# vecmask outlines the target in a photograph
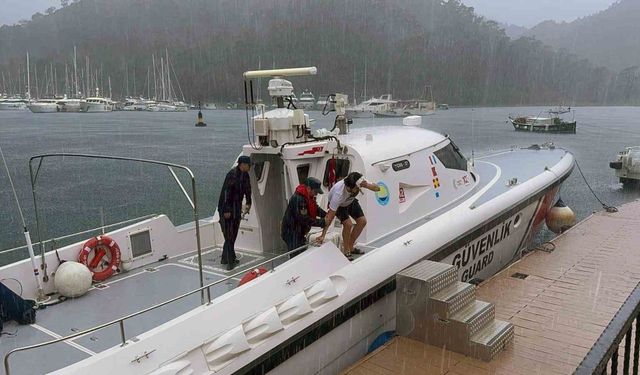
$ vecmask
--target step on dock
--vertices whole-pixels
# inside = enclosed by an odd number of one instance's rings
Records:
[[[635,373],[640,361],[635,333],[640,331],[640,217],[640,200],[620,206],[617,213],[597,212],[554,240],[547,251],[534,251],[477,287],[474,292],[476,298],[445,318],[417,319],[419,313],[426,313],[433,296],[441,303],[444,290],[454,284],[447,264],[414,266],[402,272],[406,280],[398,276],[396,295],[398,307],[397,316],[397,337],[342,372],[346,375],[373,374],[381,375],[400,374],[406,375],[457,374],[569,374],[614,373]],[[449,333],[445,340],[440,335],[445,332]],[[436,273],[429,278],[423,274]],[[448,301],[461,300],[449,297]]]
[[[495,310],[492,304],[476,300],[476,285],[458,281],[457,270],[451,265],[425,260],[414,265],[396,275],[397,293],[397,312],[396,317],[397,333],[420,341],[427,344],[444,348],[485,361],[489,361],[509,344],[513,338],[513,324],[495,320]]]

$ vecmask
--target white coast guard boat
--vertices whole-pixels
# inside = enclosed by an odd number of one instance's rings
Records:
[[[348,132],[344,109],[347,98],[336,94],[336,130],[309,132],[309,116],[301,110],[284,109],[284,97],[290,96],[293,86],[282,77],[316,74],[315,67],[245,72],[245,81],[272,76],[268,90],[279,106],[267,112],[262,106],[251,122],[256,137],[240,153],[252,157],[252,212],[242,221],[236,245],[241,261],[235,277],[219,264],[222,241],[217,216],[176,227],[163,215],[151,216],[110,232],[102,250],[107,253],[107,268],[95,263],[94,277],[105,278],[80,297],[61,301],[56,298],[59,261],[99,257],[95,244],[105,238],[87,239],[43,255],[33,263],[28,259],[0,268],[5,285],[17,293],[21,282],[23,298],[37,299],[49,294],[55,304],[37,312],[36,324],[4,328],[10,332],[18,327],[20,335],[3,337],[0,346],[9,374],[179,374],[335,374],[361,357],[377,334],[395,327],[395,274],[424,258],[458,266],[461,281],[485,280],[520,256],[538,230],[561,185],[573,170],[574,157],[564,150],[548,146],[506,150],[468,161],[449,137],[412,125],[362,128]],[[350,263],[335,244],[339,243],[340,223],[332,225],[327,242],[289,260],[286,255],[276,255],[284,249],[279,226],[288,198],[301,180],[311,175],[324,182],[324,189],[351,171],[359,171],[382,188],[378,193],[368,192],[358,198],[369,222],[357,242],[367,252]],[[238,277],[261,266],[269,271],[238,288]],[[204,274],[212,284],[199,291]],[[326,207],[326,193],[318,204]],[[190,201],[197,213],[195,194]]]

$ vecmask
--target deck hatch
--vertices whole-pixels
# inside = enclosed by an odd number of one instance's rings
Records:
[[[149,254],[152,252],[150,233],[149,229],[129,235],[130,236],[131,250],[134,258],[135,258]]]

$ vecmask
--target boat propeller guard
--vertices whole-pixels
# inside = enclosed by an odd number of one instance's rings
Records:
[[[103,235],[92,238],[83,245],[78,257],[78,262],[87,266],[92,273],[92,277],[94,281],[103,281],[113,275],[120,265],[121,257],[121,252],[117,243],[108,236]],[[93,257],[89,258],[92,253]],[[107,256],[107,260],[103,259]]]

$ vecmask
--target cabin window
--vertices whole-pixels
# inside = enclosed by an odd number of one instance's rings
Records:
[[[467,169],[467,162],[465,158],[460,153],[458,148],[451,142],[441,149],[434,151],[435,155],[438,159],[446,168],[450,169],[454,169],[466,171]]]
[[[326,187],[330,187],[336,182],[344,178],[349,174],[350,162],[348,159],[342,159],[332,158],[327,161],[323,181],[323,185]]]
[[[296,169],[297,169],[298,181],[301,184],[305,182],[305,181],[308,177],[309,176],[310,164],[301,164],[303,165],[298,165]]]

